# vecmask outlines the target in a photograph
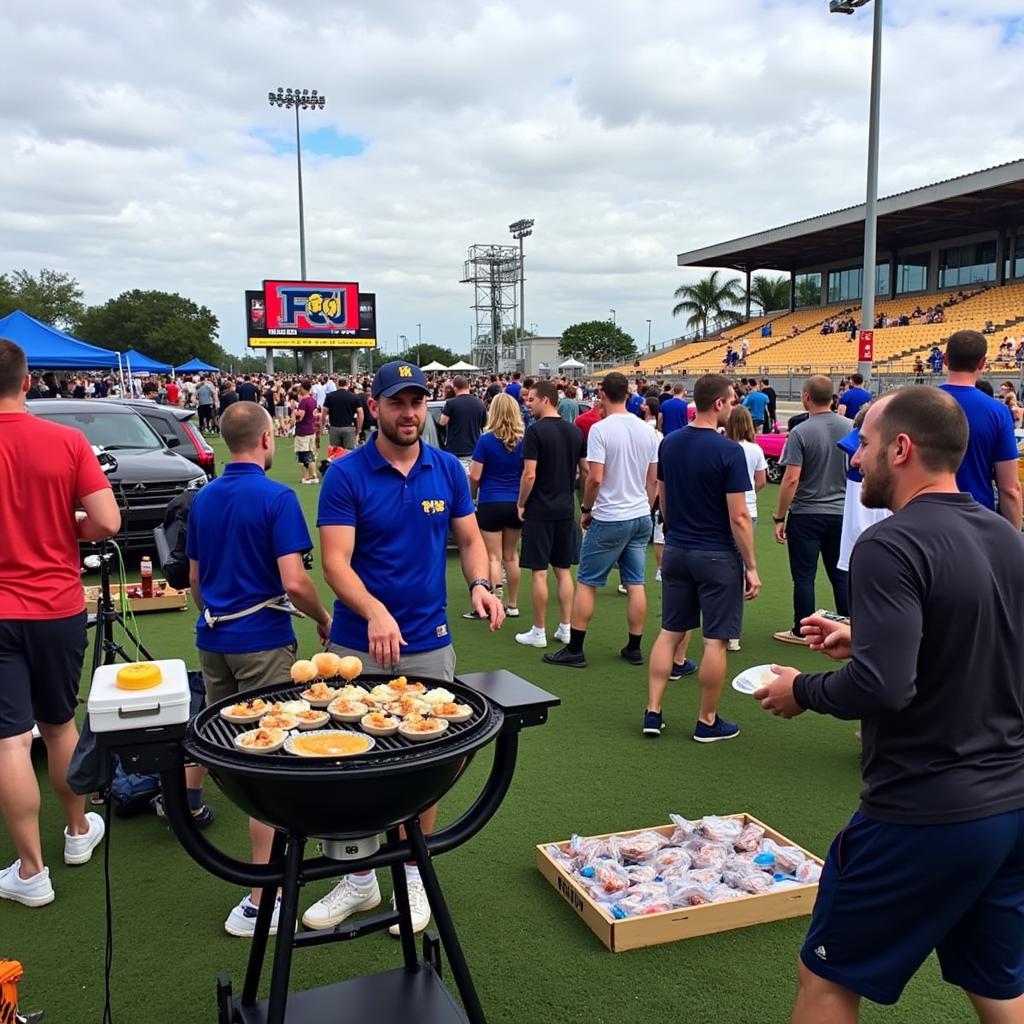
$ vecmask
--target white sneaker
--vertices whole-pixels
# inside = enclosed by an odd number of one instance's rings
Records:
[[[430,922],[431,914],[429,903],[422,881],[407,880],[407,884],[411,916],[414,933],[422,932]],[[395,937],[400,937],[400,930],[398,925],[392,925],[389,929],[389,934]],[[392,908],[395,908],[395,900],[392,896]]]
[[[255,930],[258,908],[251,900],[251,895],[247,893],[240,903],[232,909],[225,921],[225,932],[233,937],[251,938]],[[271,921],[269,935],[276,935],[279,922],[280,898],[276,898]]]
[[[507,618],[517,618],[521,615],[518,607],[505,607],[505,614]]]
[[[658,569],[656,572],[655,579],[656,582],[662,582],[662,570]]]
[[[66,826],[64,830],[65,843],[64,854],[64,862],[68,865],[81,865],[87,863],[91,858],[93,850],[103,839],[105,832],[104,820],[98,813],[88,812],[85,816],[89,826],[88,832],[82,835],[74,836],[69,835]]]
[[[740,639],[736,638],[737,639],[729,639],[727,645],[727,650],[731,652],[739,652],[741,649]]]
[[[526,632],[515,635],[515,641],[520,644],[539,648],[547,646],[546,631],[532,627]]]
[[[567,624],[560,624],[554,634],[556,641],[564,644],[568,644],[570,640],[570,626]]]
[[[44,867],[42,871],[27,879],[22,879],[19,874],[21,862],[19,858],[0,874],[0,898],[15,901],[29,907],[41,907],[54,901],[55,895],[49,876],[49,869]]]
[[[617,588],[617,592],[623,595],[627,595],[628,591],[624,584],[620,583]]]
[[[370,887],[358,887],[347,875],[331,892],[310,906],[303,915],[302,922],[308,929],[317,930],[330,928],[339,924],[355,913],[372,910],[381,904],[381,896],[376,876]]]

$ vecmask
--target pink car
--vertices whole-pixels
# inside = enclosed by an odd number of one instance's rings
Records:
[[[781,482],[784,470],[779,461],[787,436],[786,434],[778,432],[756,435],[756,441],[764,451],[768,467],[767,472],[767,481],[776,484]]]

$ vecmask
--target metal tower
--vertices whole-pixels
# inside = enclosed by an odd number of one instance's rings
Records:
[[[519,252],[516,246],[487,244],[475,244],[469,248],[464,267],[464,275],[460,283],[471,283],[474,287],[474,302],[471,308],[475,311],[476,318],[471,357],[471,361],[481,369],[491,372],[509,372],[517,367],[516,322],[517,301],[516,289],[521,269]]]

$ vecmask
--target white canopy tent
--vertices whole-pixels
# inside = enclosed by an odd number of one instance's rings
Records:
[[[460,371],[475,371],[480,368],[463,360],[460,360],[448,368],[449,370]]]
[[[559,364],[559,369],[584,369],[586,365],[574,358],[570,357]]]
[[[436,360],[434,360],[420,368],[425,372],[440,371],[444,371],[448,369],[447,367]]]

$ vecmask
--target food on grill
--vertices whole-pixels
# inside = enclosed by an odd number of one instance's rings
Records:
[[[447,689],[440,687],[436,687],[423,692],[422,699],[427,703],[433,705],[453,702],[455,698],[453,693]]]
[[[318,674],[316,666],[312,661],[306,660],[298,660],[292,666],[290,670],[290,675],[293,682],[300,683],[310,682],[315,679]]]
[[[221,715],[229,721],[242,723],[249,722],[254,722],[268,713],[271,709],[271,705],[261,698],[252,698],[230,706],[221,710]]]
[[[373,748],[375,741],[372,737],[358,733],[338,730],[327,730],[296,734],[289,737],[284,748],[291,754],[307,757],[342,757],[359,755]]]
[[[391,714],[404,718],[413,715],[425,715],[431,707],[416,697],[409,695],[405,695],[386,704],[385,709]]]
[[[441,735],[448,729],[449,723],[441,719],[429,718],[418,715],[410,715],[400,724],[399,729],[400,734],[411,740],[428,740]]]
[[[370,703],[370,694],[364,687],[357,685],[349,684],[344,686],[336,692],[336,696],[349,700],[358,701],[365,703]]]
[[[360,720],[360,725],[365,732],[375,736],[390,736],[398,732],[400,721],[393,717],[378,711],[374,711],[363,716]]]
[[[340,670],[341,658],[337,655],[330,652],[319,652],[313,656],[311,660],[317,671],[318,676],[324,679],[332,678],[338,675]]]
[[[313,683],[306,689],[301,692],[301,696],[314,708],[324,708],[338,696],[347,696],[343,691],[337,690],[323,682],[319,681]]]
[[[274,710],[289,714],[295,714],[301,711],[305,711],[310,709],[310,703],[303,699],[293,699],[284,701],[274,705]]]
[[[357,722],[370,711],[369,707],[364,703],[343,698],[337,698],[328,705],[327,710],[331,717],[338,721],[345,722]]]
[[[273,712],[265,716],[260,721],[261,728],[289,731],[298,727],[299,721],[298,716],[287,713],[283,712]]]
[[[347,681],[351,681],[360,675],[363,670],[363,663],[358,657],[352,656],[340,657],[337,674]]]
[[[235,743],[238,748],[250,753],[273,753],[281,749],[289,735],[284,729],[260,727],[260,728],[241,733],[235,737]]]
[[[330,720],[329,714],[324,710],[309,709],[311,710],[297,712],[295,716],[298,721],[298,728],[301,730],[317,729],[322,728],[328,724]]]
[[[472,716],[473,710],[471,706],[466,704],[459,704],[452,702],[436,704],[430,705],[430,712],[434,717],[443,719],[450,722],[456,723],[468,720]]]
[[[425,693],[427,689],[423,683],[419,682],[414,682],[410,683],[405,676],[400,676],[386,684],[388,688],[395,694],[421,694]]]

